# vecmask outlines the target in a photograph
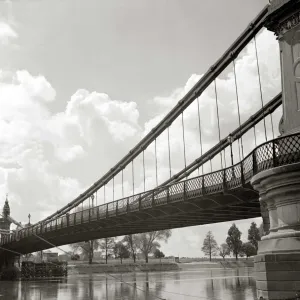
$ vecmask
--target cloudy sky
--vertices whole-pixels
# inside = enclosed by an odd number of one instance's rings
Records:
[[[33,223],[40,220],[69,202],[100,177],[131,149],[177,102],[218,58],[264,6],[269,1],[253,0],[204,1],[152,0],[113,0],[109,1],[89,0],[85,1],[73,0],[57,1],[34,0],[16,1],[0,1],[0,194],[4,204],[5,194],[9,193],[12,216],[23,223],[27,222],[27,214],[31,214]],[[242,122],[261,106],[254,47],[252,42],[236,60],[237,79]],[[257,37],[264,103],[280,91],[279,57],[277,43],[272,33],[263,30]],[[183,256],[199,256],[203,238],[208,230],[212,230],[219,243],[224,242],[230,223],[174,230],[168,244],[162,247],[166,254],[179,254]],[[234,78],[231,65],[217,80],[218,97],[222,138],[237,127],[238,122]],[[207,150],[218,141],[214,87],[210,86],[199,99],[202,116],[203,149]],[[200,155],[197,109],[195,103],[184,112],[187,163]],[[181,118],[170,127],[172,174],[184,167]],[[158,179],[161,183],[169,176],[168,153],[165,132],[157,141]],[[156,186],[155,171],[154,144],[145,151],[146,171],[146,190]],[[135,162],[135,192],[144,190],[140,156]],[[126,196],[133,192],[130,166],[124,172],[124,188]],[[245,154],[254,148],[253,132],[244,138]],[[115,178],[115,199],[121,198],[121,176]],[[251,219],[237,222],[245,238]],[[259,142],[264,142],[263,128],[261,123],[256,130]],[[112,183],[106,189],[106,201],[112,201]],[[276,133],[280,115],[279,111],[273,115]],[[98,204],[104,203],[102,189],[97,198]],[[272,137],[270,122],[267,118],[268,138]],[[213,161],[214,169],[220,168],[219,158]],[[235,162],[239,161],[237,144],[235,146]],[[230,160],[228,150],[225,159]]]

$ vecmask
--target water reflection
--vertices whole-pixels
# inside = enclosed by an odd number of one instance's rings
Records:
[[[238,269],[234,270],[226,269],[203,269],[200,267],[197,269],[180,271],[180,272],[135,273],[115,274],[108,275],[102,274],[70,276],[60,280],[45,281],[1,282],[0,287],[0,299],[21,300],[51,300],[55,299],[62,300],[103,300],[131,300],[135,299],[142,300],[153,300],[159,297],[168,300],[195,299],[220,300],[251,300],[255,299],[256,291],[251,269]],[[190,299],[187,295],[194,296]]]

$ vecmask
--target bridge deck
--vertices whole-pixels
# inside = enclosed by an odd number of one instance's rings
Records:
[[[39,235],[57,246],[86,240],[144,232],[205,224],[257,217],[261,215],[257,192],[252,189],[250,181],[255,173],[278,166],[300,162],[300,135],[294,135],[284,137],[265,143],[258,147],[241,162],[232,167],[183,181],[167,186],[142,193],[72,214],[60,217],[45,224],[38,224],[7,236],[2,236],[1,245],[12,250],[28,253],[50,248],[49,244],[45,243],[34,235]]]

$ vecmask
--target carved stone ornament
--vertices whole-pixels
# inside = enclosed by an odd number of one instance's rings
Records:
[[[292,15],[287,19],[282,22],[277,26],[272,30],[274,30],[276,35],[279,36],[283,35],[284,34],[288,31],[300,24],[300,11]]]

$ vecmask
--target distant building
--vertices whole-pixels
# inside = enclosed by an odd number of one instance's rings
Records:
[[[7,231],[9,234],[10,228],[10,226],[12,222],[9,220],[10,212],[10,207],[8,202],[8,198],[6,194],[6,198],[5,203],[3,207],[2,214],[2,216],[4,217],[0,218],[0,227],[1,233],[2,235],[4,231]]]
[[[48,262],[54,261],[58,261],[58,253],[47,252],[43,252],[43,261]]]

